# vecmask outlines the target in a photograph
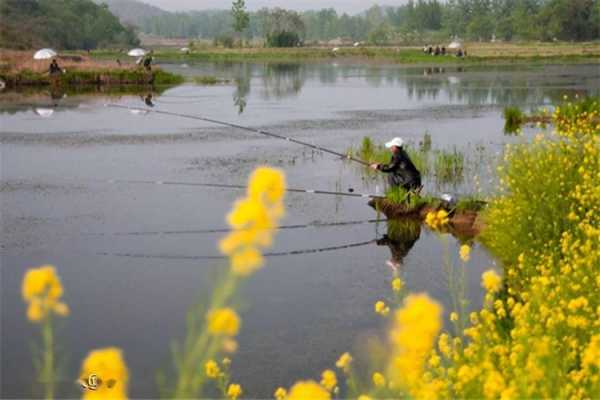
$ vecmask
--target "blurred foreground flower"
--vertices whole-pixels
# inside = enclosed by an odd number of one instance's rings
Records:
[[[127,399],[128,382],[129,374],[122,352],[119,348],[111,347],[91,351],[81,365],[80,379],[85,383],[92,374],[96,376],[101,380],[96,390],[84,389],[83,395],[83,399],[87,400],[96,399],[107,399],[118,400]]]
[[[393,352],[390,364],[388,368],[388,376],[394,383],[399,384],[409,392],[414,398],[421,398],[428,384],[423,378],[423,374],[425,367],[425,359],[431,351],[441,326],[441,306],[424,294],[409,295],[406,299],[402,308],[396,311],[394,324],[390,334],[393,347]]]
[[[327,390],[317,383],[313,381],[299,381],[291,388],[288,395],[287,400],[328,400],[331,398],[330,394]]]
[[[41,267],[30,269],[26,274],[23,280],[22,287],[22,295],[24,299],[28,304],[27,316],[30,321],[35,322],[39,322],[47,318],[51,312],[61,316],[67,316],[69,312],[68,306],[60,300],[63,294],[63,287],[54,267],[50,265],[46,265]]]
[[[222,335],[227,336],[236,336],[240,327],[240,319],[235,310],[228,308],[222,308],[209,312],[207,316],[208,327],[208,331],[212,334],[216,336]]]
[[[261,267],[264,263],[261,250],[272,245],[273,233],[284,213],[283,200],[286,186],[284,173],[276,169],[265,167],[260,167],[255,170],[249,179],[246,197],[236,202],[233,209],[227,217],[227,221],[232,228],[232,232],[220,242],[219,246],[222,253],[230,257],[232,271],[239,276],[248,276]]]

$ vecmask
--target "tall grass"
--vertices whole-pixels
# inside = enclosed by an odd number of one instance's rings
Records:
[[[524,121],[524,116],[522,112],[518,107],[514,106],[510,106],[505,108],[503,113],[505,121],[504,130],[505,133],[510,134],[518,133]]]

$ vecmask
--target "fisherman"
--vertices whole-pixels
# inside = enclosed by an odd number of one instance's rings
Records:
[[[153,53],[152,50],[148,56],[147,55],[143,62],[143,65],[146,70],[150,72],[152,69],[151,64],[152,66],[153,61],[153,57],[152,55]]]
[[[390,164],[380,164],[374,163],[370,165],[371,168],[385,173],[389,173],[388,181],[391,187],[401,187],[408,191],[418,191],[421,187],[421,174],[410,159],[403,147],[404,141],[401,137],[396,137],[385,144],[386,148],[390,149],[392,156]]]
[[[49,67],[49,74],[51,75],[62,74],[63,71],[62,70],[59,66],[56,59],[53,59]]]

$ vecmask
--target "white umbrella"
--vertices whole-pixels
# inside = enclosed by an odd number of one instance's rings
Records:
[[[190,48],[186,47],[184,47],[179,50],[182,52],[189,52],[190,50]]]
[[[332,50],[332,52],[336,52],[340,49],[338,47],[334,47]]]
[[[51,117],[54,113],[54,111],[53,109],[45,108],[35,108],[34,112],[38,115],[45,118]]]
[[[127,54],[132,57],[142,57],[146,55],[147,53],[147,51],[143,49],[139,48],[137,48],[129,51]]]
[[[44,48],[36,52],[33,57],[36,60],[43,60],[52,58],[57,56],[57,52],[52,49],[48,48]]]
[[[448,49],[458,49],[462,47],[462,44],[460,42],[454,41],[448,45]]]

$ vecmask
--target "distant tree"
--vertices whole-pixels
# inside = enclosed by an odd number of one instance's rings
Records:
[[[246,9],[245,0],[234,0],[232,4],[231,14],[233,19],[233,25],[232,23],[233,31],[239,36],[241,36],[241,33],[247,29],[249,25],[250,19],[249,15]]]
[[[293,47],[301,45],[306,33],[305,25],[303,20],[297,12],[278,8],[271,10],[264,10],[263,13],[265,17],[263,29],[267,46],[274,47]]]

